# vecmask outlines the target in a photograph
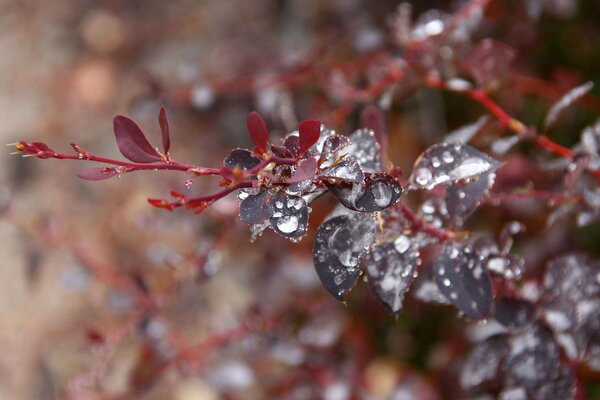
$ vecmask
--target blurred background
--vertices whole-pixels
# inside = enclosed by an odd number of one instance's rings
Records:
[[[251,245],[247,227],[237,220],[237,200],[232,195],[199,216],[180,210],[169,212],[149,207],[147,197],[164,197],[172,189],[192,195],[212,192],[218,187],[215,178],[197,179],[174,172],[141,172],[97,183],[77,179],[76,173],[86,167],[83,163],[10,157],[8,147],[0,155],[0,339],[0,399],[173,399],[182,400],[295,398],[349,399],[352,385],[361,381],[363,398],[439,398],[455,398],[444,371],[464,344],[464,323],[452,309],[414,305],[395,319],[360,284],[345,306],[332,299],[319,284],[312,265],[311,245],[316,226],[335,205],[334,198],[319,199],[313,206],[310,236],[297,245],[267,233]],[[70,152],[70,141],[103,157],[120,158],[112,131],[112,116],[124,113],[137,121],[154,143],[159,143],[158,109],[165,104],[171,123],[172,156],[181,162],[218,167],[230,148],[251,146],[244,126],[247,113],[256,109],[266,117],[274,139],[293,129],[301,119],[319,117],[343,134],[357,128],[360,107],[342,110],[335,90],[368,78],[352,75],[372,61],[377,75],[377,53],[402,55],[392,37],[398,1],[330,0],[74,1],[0,0],[0,141],[39,140],[62,152]],[[600,77],[600,3],[596,0],[492,1],[476,37],[494,37],[517,48],[516,68],[525,75],[547,79],[563,89]],[[483,114],[482,108],[431,89],[399,94],[388,115],[392,159],[407,171],[424,146]],[[550,100],[533,96],[521,85],[522,97],[506,92],[500,96],[521,119],[530,123],[539,119]],[[576,143],[579,130],[598,115],[583,108],[555,136],[565,144]],[[418,1],[413,4],[414,20],[431,8],[452,14],[464,1]],[[598,242],[585,233],[576,245],[598,253]],[[561,243],[567,233],[557,229],[544,244]],[[545,257],[536,246],[529,248],[534,265]],[[527,156],[515,161],[527,164]]]

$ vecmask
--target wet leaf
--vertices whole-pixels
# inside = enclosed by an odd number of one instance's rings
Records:
[[[301,196],[289,195],[282,191],[278,191],[273,197],[269,199],[269,212],[270,216],[269,221],[272,228],[276,233],[283,237],[295,239],[303,237],[306,234],[308,226],[308,207],[305,201]]]
[[[263,189],[257,194],[249,194],[245,192],[240,192],[240,197],[242,200],[240,203],[240,218],[244,223],[252,225],[264,223],[270,216],[269,203],[269,190]]]
[[[122,115],[118,115],[113,120],[113,128],[118,148],[124,157],[134,162],[143,163],[149,163],[161,160],[161,155],[147,140],[143,132],[134,121]]]
[[[593,82],[590,81],[582,85],[573,88],[560,98],[548,111],[544,119],[544,127],[547,129],[557,122],[562,112],[586,95],[593,89]]]
[[[532,303],[528,302],[528,301],[510,297],[502,297],[494,300],[494,306],[493,315],[496,320],[506,327],[511,328],[519,328],[531,323],[535,315],[535,309]]]
[[[489,190],[492,186],[494,182],[495,176],[495,172],[486,172],[470,182],[464,183],[460,182],[452,184],[446,188],[446,208],[451,221],[457,226],[462,226],[464,220],[476,210],[482,200],[489,194]]]
[[[92,168],[84,170],[78,173],[77,176],[82,179],[86,180],[95,181],[99,181],[108,179],[115,176],[119,175],[120,172],[115,168],[109,167],[95,167],[97,168]]]
[[[324,140],[321,152],[318,162],[321,167],[327,167],[332,165],[337,159],[339,152],[350,144],[350,139],[345,136],[334,134],[329,136]]]
[[[481,87],[494,87],[500,84],[510,71],[510,66],[514,59],[516,54],[514,49],[502,43],[489,39],[484,39],[475,45],[467,57],[464,64],[467,69]]]
[[[325,288],[338,300],[342,300],[348,292],[355,284],[360,275],[360,263],[374,239],[376,226],[374,216],[369,214],[355,214],[351,215],[340,215],[327,220],[318,229],[313,249],[313,255],[316,271]]]
[[[374,132],[376,140],[382,147],[387,148],[387,130],[384,113],[377,107],[373,105],[370,105],[365,108],[361,114],[361,123],[363,127]]]
[[[161,130],[162,135],[163,149],[166,156],[169,153],[170,147],[170,139],[169,124],[165,108],[161,107],[158,118],[159,123]]]
[[[475,345],[466,358],[462,367],[460,377],[460,383],[462,388],[468,391],[477,388],[485,388],[489,390],[497,389],[502,384],[498,376],[502,373],[501,367],[509,353],[508,338],[504,335],[497,335],[489,338],[482,342]]]
[[[440,143],[432,146],[420,155],[414,165],[413,171],[409,179],[412,187],[416,189],[431,189],[440,184],[455,183],[462,180],[472,179],[484,173],[493,171],[497,169],[501,166],[500,162],[490,157],[486,154],[472,147],[467,145],[447,143]]]
[[[488,316],[492,303],[492,295],[491,282],[488,272],[481,263],[480,259],[469,245],[457,243],[450,243],[444,247],[442,252],[433,265],[435,280],[441,292],[460,310],[468,317],[472,319],[482,319]]]
[[[266,151],[268,145],[269,137],[269,132],[267,128],[266,124],[264,120],[260,114],[254,111],[248,115],[246,123],[248,132],[251,139],[254,143],[259,153]]]
[[[390,175],[380,173],[367,175],[364,183],[348,182],[342,181],[327,185],[329,189],[340,201],[344,206],[352,210],[362,212],[375,212],[383,210],[395,204],[403,193],[403,189],[398,180]]]
[[[559,349],[550,331],[541,325],[537,324],[529,327],[510,338],[510,353],[507,359],[507,367],[508,383],[512,385],[516,384],[525,388],[530,391],[539,387],[545,383],[554,379],[557,375],[559,363]]]
[[[357,161],[352,157],[347,157],[322,171],[319,175],[320,178],[326,178],[327,181],[331,183],[338,181],[361,183],[364,183],[365,177],[363,171]]]
[[[305,120],[300,123],[299,130],[299,138],[298,145],[299,147],[298,154],[301,155],[308,150],[315,144],[318,142],[320,136],[321,130],[321,123],[317,120]]]
[[[223,165],[231,170],[238,168],[242,170],[248,170],[254,167],[260,163],[260,159],[252,155],[250,151],[246,149],[235,149],[223,160]]]
[[[401,234],[394,241],[374,246],[366,259],[366,270],[369,284],[372,290],[380,300],[388,306],[392,312],[397,313],[401,310],[404,297],[415,277],[417,268],[420,263],[420,255],[417,246],[412,242],[411,237]]]
[[[307,180],[311,180],[315,175],[317,171],[317,160],[312,156],[302,160],[299,164],[291,177],[287,179],[287,183],[296,183],[301,182]]]
[[[381,171],[381,166],[380,147],[375,137],[375,133],[371,130],[365,129],[359,129],[349,136],[351,143],[344,151],[348,156],[354,157],[361,167],[364,172],[372,173]]]
[[[543,384],[541,388],[536,393],[534,398],[537,400],[572,400],[575,398],[576,388],[576,378],[572,369],[564,364],[561,364],[555,377],[551,380]]]

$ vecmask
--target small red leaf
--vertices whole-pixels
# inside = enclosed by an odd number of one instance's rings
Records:
[[[174,206],[168,201],[164,199],[153,199],[149,198],[147,200],[149,204],[155,207],[169,210],[169,211],[174,209]]]
[[[158,119],[162,134],[163,148],[165,155],[167,155],[170,149],[170,139],[169,124],[165,108],[161,107]]]
[[[385,118],[383,114],[379,108],[375,106],[371,105],[364,109],[361,115],[361,120],[362,126],[369,129],[374,131],[376,138],[380,145],[384,145],[387,141],[387,131],[386,127]]]
[[[86,180],[95,181],[99,181],[108,179],[114,177],[120,173],[114,168],[108,167],[97,167],[88,169],[82,171],[77,174],[79,178]]]
[[[266,124],[264,120],[260,114],[254,111],[249,114],[247,118],[247,129],[251,139],[255,143],[257,152],[262,153],[266,151],[269,139],[269,133]]]
[[[124,116],[118,115],[113,119],[113,128],[119,150],[125,157],[132,161],[140,163],[149,163],[161,160],[161,155],[147,140],[143,132],[134,121]]]
[[[298,155],[302,154],[312,147],[318,140],[320,136],[320,122],[317,120],[305,120],[300,123],[299,130],[299,148]]]

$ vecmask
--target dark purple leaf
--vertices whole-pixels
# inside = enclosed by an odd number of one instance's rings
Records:
[[[265,189],[256,194],[249,194],[245,192],[240,192],[240,197],[242,200],[240,203],[240,218],[244,223],[252,225],[255,224],[262,224],[270,217],[269,198],[269,191]]]
[[[299,136],[295,134],[291,133],[293,134],[288,134],[285,138],[283,143],[283,147],[287,149],[294,157],[299,154]]]
[[[575,399],[576,387],[576,379],[573,371],[568,365],[561,364],[555,377],[542,385],[541,387],[534,396],[535,400],[571,400]]]
[[[111,167],[95,167],[97,168],[92,168],[84,170],[78,173],[77,176],[82,179],[86,180],[95,181],[99,181],[111,178],[118,175],[123,172],[116,171],[118,169]]]
[[[326,184],[329,189],[340,201],[344,206],[352,210],[362,212],[375,212],[383,210],[395,204],[403,193],[403,189],[399,182],[396,178],[386,174],[381,173],[375,174],[366,175],[365,183],[359,183],[344,181],[340,181]]]
[[[282,191],[278,191],[274,196],[269,199],[269,221],[272,228],[275,232],[281,236],[292,239],[298,239],[302,237],[306,234],[308,226],[308,207],[305,200],[299,196],[289,195]]]
[[[360,264],[368,248],[374,239],[376,226],[374,216],[370,214],[354,214],[352,215],[340,215],[327,220],[318,229],[313,249],[314,264],[318,275],[325,288],[338,300],[342,300],[348,292],[355,284],[360,275]]]
[[[472,349],[466,358],[462,367],[460,377],[460,383],[462,388],[467,391],[483,388],[492,391],[499,388],[501,384],[501,367],[509,352],[508,340],[506,335],[493,336],[478,344]]]
[[[170,147],[170,137],[169,124],[165,108],[161,107],[158,119],[161,130],[162,135],[163,149],[166,156],[169,153]]]
[[[440,143],[432,146],[422,153],[416,161],[410,179],[411,187],[417,189],[431,189],[438,185],[442,184],[455,183],[459,181],[472,179],[484,173],[493,171],[500,167],[501,163],[482,152],[470,146],[454,143]]]
[[[512,297],[502,297],[496,299],[494,302],[494,306],[493,315],[496,320],[506,327],[511,328],[519,328],[531,323],[535,315],[535,308],[530,302]]]
[[[321,131],[321,123],[317,120],[305,120],[300,123],[299,130],[299,147],[298,154],[301,155],[312,147],[319,139]]]
[[[288,148],[283,146],[271,145],[271,150],[273,154],[281,158],[290,158],[294,157],[294,155]]]
[[[359,129],[349,136],[351,143],[345,150],[344,152],[350,156],[354,157],[361,167],[364,172],[380,172],[382,168],[381,165],[380,146],[376,139],[373,131],[366,129]]]
[[[481,87],[497,87],[508,74],[510,70],[510,66],[515,58],[516,53],[514,49],[506,45],[490,39],[485,39],[476,44],[465,60],[465,66],[467,70],[475,79]]]
[[[363,171],[357,161],[352,157],[348,157],[338,162],[334,163],[334,165],[323,170],[319,175],[320,178],[325,178],[326,181],[330,183],[341,182],[346,182],[363,183],[365,179]]]
[[[318,164],[321,166],[330,166],[337,161],[338,154],[343,148],[347,147],[350,143],[350,139],[345,136],[334,134],[329,136],[324,140],[321,153],[319,159]]]
[[[492,293],[491,282],[488,272],[482,264],[480,259],[469,245],[457,243],[450,243],[444,247],[442,252],[432,266],[436,282],[441,292],[460,310],[468,317],[472,319],[482,319],[488,316],[492,303]]]
[[[466,218],[476,210],[482,200],[489,194],[489,190],[494,182],[495,176],[495,172],[486,172],[469,182],[465,183],[459,182],[452,184],[446,188],[446,209],[451,220],[455,226],[461,226]]]
[[[369,285],[378,298],[390,308],[392,312],[397,313],[401,310],[404,297],[416,275],[417,268],[420,263],[418,247],[414,244],[409,236],[402,234],[392,242],[374,246],[369,254],[365,259]]]
[[[143,163],[149,163],[161,160],[161,155],[147,140],[143,132],[134,121],[122,115],[117,115],[113,121],[113,128],[119,150],[125,157],[134,162]]]
[[[299,164],[291,177],[287,179],[287,183],[296,183],[311,179],[314,177],[317,171],[317,160],[312,156],[305,159]]]
[[[252,155],[250,151],[246,149],[234,149],[223,161],[224,166],[232,170],[236,168],[243,170],[248,170],[252,168],[260,163],[260,159]]]
[[[507,378],[508,384],[522,386],[529,391],[533,390],[548,382],[553,380],[558,375],[559,369],[559,348],[549,330],[541,325],[537,324],[528,327],[510,338],[510,353],[506,362]]]
[[[265,152],[267,148],[269,140],[269,133],[265,122],[261,115],[254,111],[248,115],[246,123],[248,132],[251,139],[256,146],[258,152],[261,153]]]

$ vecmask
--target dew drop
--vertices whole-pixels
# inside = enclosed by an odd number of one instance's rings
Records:
[[[419,168],[415,173],[415,181],[418,185],[423,186],[425,186],[429,183],[432,178],[432,173],[429,169],[425,168]]]
[[[400,235],[394,242],[394,246],[397,251],[402,254],[403,254],[409,249],[410,245],[410,239],[405,235]]]
[[[294,232],[298,229],[299,223],[298,219],[296,216],[290,215],[292,216],[287,216],[280,218],[277,222],[277,227],[281,232],[286,233],[290,233]]]

